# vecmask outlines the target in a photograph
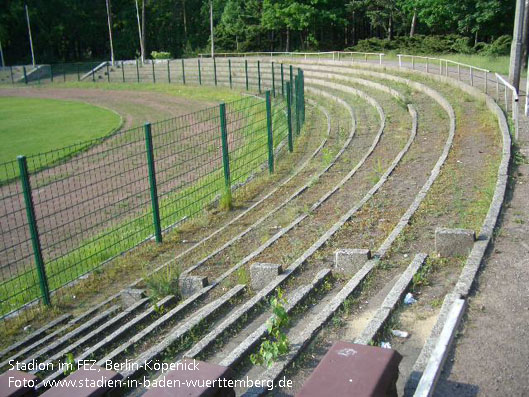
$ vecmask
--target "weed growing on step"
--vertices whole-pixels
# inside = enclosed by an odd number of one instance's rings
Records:
[[[283,295],[283,291],[278,288],[276,297],[273,297],[270,301],[270,305],[273,315],[267,322],[268,332],[268,338],[263,341],[257,353],[251,354],[250,359],[253,364],[263,366],[269,369],[279,357],[288,353],[290,348],[288,338],[282,329],[288,325],[289,321],[289,317],[285,309],[286,301]]]
[[[180,269],[170,266],[166,266],[165,268],[148,276],[144,277],[145,283],[149,291],[149,295],[154,301],[169,295],[173,295],[179,298],[180,296],[179,286],[178,284],[181,272]]]

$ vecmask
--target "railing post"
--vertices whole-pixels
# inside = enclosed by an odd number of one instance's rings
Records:
[[[10,68],[10,75],[12,84],[14,85],[14,78],[13,69],[11,65]]]
[[[23,66],[23,72],[25,84],[27,85],[28,83],[26,68],[27,67]]]
[[[125,80],[124,64],[124,63],[125,62],[121,61],[122,77],[122,81],[124,84]]]
[[[220,119],[222,151],[222,157],[224,174],[225,184],[225,194],[227,198],[227,202],[231,204],[231,183],[230,164],[229,155],[228,136],[227,131],[226,112],[225,103],[220,103],[219,107]]]
[[[153,83],[156,83],[155,68],[154,64],[154,60],[152,60],[151,63],[152,67],[152,71]]]
[[[64,68],[63,71],[63,82],[66,82],[66,68]]]
[[[261,77],[260,66],[260,62],[258,59],[257,63],[258,81],[258,91],[260,95],[262,93],[261,88]]]
[[[109,65],[107,61],[106,66],[107,78],[107,82],[110,83],[110,74]]]
[[[170,61],[168,58],[167,63],[167,71],[168,83],[171,83],[170,66]]]
[[[161,228],[159,208],[157,188],[155,166],[153,145],[152,140],[151,123],[145,123],[145,137],[147,157],[149,179],[151,200],[152,208],[154,232],[157,244],[162,242],[162,233]]]
[[[216,62],[216,58],[213,58],[214,74],[214,78],[215,86],[217,86],[217,75]]]
[[[402,66],[402,55],[400,54],[396,55],[398,56],[399,64],[399,68],[403,67]]]
[[[246,58],[245,60],[245,77],[246,89],[248,92],[249,88],[248,73],[248,62]]]
[[[474,68],[470,67],[470,74],[471,86],[475,85],[472,83],[474,83],[473,79],[474,81],[473,76],[473,69]]]
[[[412,68],[414,71],[415,65],[415,57],[414,56],[410,57],[412,58]]]
[[[53,70],[53,66],[54,65],[50,64],[50,82],[53,83],[54,81]]]
[[[92,68],[92,81],[95,82],[95,70],[94,69],[96,68]]]
[[[202,85],[201,72],[201,64],[200,59],[196,60],[198,61],[198,73],[199,85]]]
[[[486,71],[484,72],[485,78],[485,94],[487,94],[488,86],[488,71]]]
[[[228,59],[229,76],[229,80],[230,88],[231,89],[233,88],[232,79],[231,61],[231,60],[232,59]]]
[[[273,136],[272,117],[271,100],[270,95],[270,91],[266,91],[265,95],[266,101],[267,124],[268,144],[268,158],[269,172],[271,175],[274,171],[274,153]]]
[[[274,64],[274,62],[271,62],[271,67],[272,85],[272,94],[275,99],[276,94],[275,85]]]
[[[80,72],[79,63],[77,63],[77,73],[78,81],[80,81]]]
[[[24,198],[28,223],[32,244],[33,251],[36,267],[43,303],[49,307],[51,304],[48,281],[46,275],[45,268],[40,241],[38,229],[32,197],[31,187],[29,177],[26,158],[25,156],[18,156],[17,158],[20,172],[20,176]]]
[[[182,81],[184,85],[186,84],[185,71],[185,65],[183,57],[181,61],[182,67]]]
[[[288,143],[289,151],[293,153],[293,143],[292,122],[292,108],[291,110],[292,102],[291,91],[289,82],[287,82],[286,85],[286,89],[287,111],[287,117],[288,139]]]
[[[138,60],[136,58],[136,64],[137,78],[137,82],[140,83],[140,79],[139,68]]]
[[[440,58],[439,63],[439,69],[440,67],[439,75],[442,75],[442,61]]]
[[[429,73],[429,59],[427,56],[426,61],[426,72]]]

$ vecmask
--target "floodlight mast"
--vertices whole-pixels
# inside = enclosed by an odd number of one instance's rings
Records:
[[[27,22],[28,32],[30,44],[32,59],[32,64],[34,68],[36,65],[34,53],[32,37],[28,8],[27,4],[25,4],[26,18]]]
[[[114,53],[113,44],[112,30],[111,25],[112,27],[111,7],[110,0],[106,0],[107,17],[109,33],[110,46],[111,54],[111,62],[113,66],[115,63]]]
[[[214,46],[214,38],[213,19],[213,4],[212,0],[210,0],[210,24],[211,44],[211,58],[213,58],[215,57]]]

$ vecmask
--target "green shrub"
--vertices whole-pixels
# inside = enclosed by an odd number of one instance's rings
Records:
[[[171,54],[169,52],[165,52],[161,51],[160,52],[156,51],[152,51],[151,53],[151,57],[154,59],[169,59],[171,58]]]
[[[509,55],[512,41],[512,37],[508,35],[501,36],[492,43],[483,45],[483,48],[479,51],[483,55],[492,56],[496,56]]]

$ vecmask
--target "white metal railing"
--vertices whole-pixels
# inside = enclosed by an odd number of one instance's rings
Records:
[[[366,52],[340,51],[328,51],[326,52],[241,52],[234,52],[216,53],[214,57],[235,57],[258,56],[268,56],[272,57],[276,56],[297,57],[301,57],[305,59],[312,58],[332,57],[333,60],[350,60],[354,62],[356,55],[356,60],[363,59],[366,63],[370,57],[378,58],[379,64],[382,64],[382,60],[385,55],[384,53]],[[198,54],[200,58],[206,57],[211,57],[211,54],[207,53]]]
[[[439,74],[449,76],[450,70],[449,66],[453,66],[457,71],[458,80],[461,80],[462,70],[468,69],[468,74],[470,81],[470,85],[474,87],[474,81],[476,77],[482,78],[484,82],[484,91],[487,92],[488,86],[488,76],[491,71],[471,65],[447,59],[404,54],[398,54],[399,67],[402,67],[402,62],[403,58],[411,58],[412,69],[415,69],[416,58],[422,60],[426,65],[426,72],[429,73],[431,64],[439,64]],[[476,76],[476,72],[481,72],[483,76]]]
[[[504,97],[505,109],[508,114],[509,110],[509,97],[507,89],[511,90],[511,116],[514,123],[515,129],[515,139],[518,140],[519,128],[518,106],[519,98],[518,94],[515,88],[509,83],[500,75],[497,73],[495,73],[496,81],[496,93],[497,101],[500,102],[500,85],[504,85]]]

